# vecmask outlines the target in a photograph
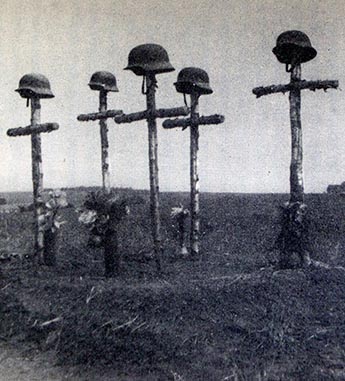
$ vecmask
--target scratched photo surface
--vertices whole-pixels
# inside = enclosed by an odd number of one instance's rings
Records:
[[[345,380],[344,294],[345,290],[345,132],[345,97],[342,90],[345,82],[345,0],[168,0],[1,0],[0,13],[0,381],[71,380],[175,381],[204,380]],[[157,44],[168,54],[162,58],[166,71],[144,77],[124,68],[131,65],[130,51],[144,44]],[[273,51],[282,33],[293,30],[305,33],[302,51],[310,55],[303,63],[280,63]],[[194,66],[203,79],[202,93],[183,94],[183,69]],[[25,77],[28,73],[43,83],[44,96],[27,100]],[[116,86],[106,92],[92,85],[100,71],[110,73]]]

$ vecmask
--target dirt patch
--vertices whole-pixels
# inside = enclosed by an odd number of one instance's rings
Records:
[[[40,381],[44,380],[55,381],[60,381],[68,379],[71,379],[68,374],[63,375],[59,369],[52,366],[53,360],[48,354],[33,350],[30,351],[30,354],[26,356],[24,352],[22,352],[15,346],[8,344],[0,343],[0,381]]]

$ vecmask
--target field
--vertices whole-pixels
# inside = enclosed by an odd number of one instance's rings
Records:
[[[169,211],[180,202],[188,205],[188,193],[161,193],[162,234],[164,243],[163,274],[157,276],[151,251],[149,211],[149,193],[144,191],[120,190],[138,201],[131,205],[131,213],[120,227],[121,274],[109,280],[103,277],[102,254],[100,250],[87,248],[88,231],[78,223],[78,215],[74,208],[66,208],[62,213],[67,223],[62,226],[59,241],[58,263],[56,268],[41,267],[37,270],[32,267],[26,255],[32,253],[32,212],[12,211],[0,217],[0,254],[16,253],[12,260],[1,263],[0,290],[0,341],[8,348],[15,348],[26,358],[34,358],[42,354],[47,361],[42,366],[54,365],[61,375],[61,380],[177,381],[212,380],[226,381],[255,380],[345,380],[345,374],[345,237],[345,199],[340,195],[315,194],[305,196],[309,211],[313,260],[328,265],[314,265],[308,270],[275,270],[277,252],[272,249],[279,230],[279,206],[289,199],[287,195],[265,194],[201,194],[201,259],[194,261],[179,257],[176,233]],[[69,190],[68,197],[74,207],[79,207],[86,190]],[[10,204],[30,202],[28,194],[4,194]]]

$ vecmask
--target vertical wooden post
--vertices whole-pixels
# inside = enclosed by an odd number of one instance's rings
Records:
[[[110,184],[109,161],[109,157],[108,148],[109,150],[107,120],[105,119],[100,119],[100,124],[101,146],[101,152],[102,174],[102,186],[105,192],[109,194],[110,192]],[[107,92],[102,89],[99,93],[99,112],[103,112],[107,110]]]
[[[189,213],[182,207],[183,208],[177,218],[178,225],[179,241],[180,255],[184,257],[188,255],[188,251],[186,243],[187,243],[187,235],[186,222]]]
[[[146,81],[147,85],[146,96],[148,119],[147,117],[148,127],[149,153],[150,190],[150,206],[152,230],[154,244],[154,248],[157,271],[161,272],[161,255],[162,249],[161,245],[160,228],[159,197],[158,163],[158,154],[157,149],[158,145],[157,134],[157,127],[155,114],[156,108],[155,96],[156,86],[156,79],[154,73],[148,73],[146,76]]]
[[[191,220],[190,243],[191,253],[192,257],[197,257],[199,254],[199,238],[200,226],[199,203],[199,182],[198,169],[199,129],[198,123],[199,117],[198,102],[199,98],[199,94],[195,93],[191,93],[191,115],[190,138],[190,175],[191,197]]]
[[[39,133],[31,133],[32,157],[32,171],[34,212],[35,222],[35,253],[39,263],[43,263],[44,247],[44,230],[42,225],[43,211],[42,197],[43,187],[42,157],[41,146],[41,137]],[[31,126],[35,127],[40,124],[40,113],[41,107],[39,98],[33,97],[31,100]]]
[[[291,154],[290,177],[290,202],[303,202],[304,198],[303,171],[303,152],[302,139],[301,116],[301,90],[297,88],[293,88],[290,92],[289,96],[290,106],[291,139]],[[301,64],[293,66],[291,73],[291,83],[295,83],[301,80]]]

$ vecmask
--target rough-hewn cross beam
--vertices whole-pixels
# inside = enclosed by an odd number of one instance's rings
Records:
[[[182,127],[183,130],[191,126],[191,118],[181,119],[177,119],[170,120],[172,119],[169,119],[164,121],[162,126],[166,129],[170,129],[178,127]],[[206,116],[199,116],[198,119],[198,125],[214,125],[223,123],[225,119],[223,115],[215,114],[214,115]]]
[[[31,135],[35,133],[43,133],[47,132],[48,133],[59,129],[59,125],[56,123],[46,123],[42,124],[34,125],[35,126],[30,125],[25,127],[20,127],[7,130],[7,135],[11,137],[22,136]]]
[[[123,113],[122,110],[108,110],[106,111],[94,113],[84,114],[80,114],[77,118],[78,121],[89,121],[102,120],[115,117],[122,114]]]
[[[257,87],[252,90],[255,95],[258,98],[262,96],[277,93],[284,93],[288,92],[292,90],[302,90],[307,89],[313,91],[320,89],[327,91],[327,89],[337,89],[339,85],[339,81],[336,80],[312,81],[301,80],[296,82],[290,82],[289,84],[281,85],[273,85],[265,87]]]
[[[177,116],[187,116],[190,111],[188,107],[179,107],[177,108],[163,109],[158,109],[151,113],[147,110],[128,114],[123,114],[115,117],[115,122],[120,124],[125,123],[130,123],[146,119],[150,117],[157,118],[169,118]]]

